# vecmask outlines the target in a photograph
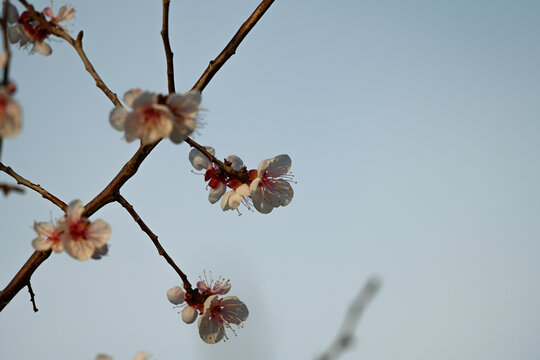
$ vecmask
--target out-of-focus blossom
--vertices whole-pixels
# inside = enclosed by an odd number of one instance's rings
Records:
[[[111,111],[109,120],[111,124],[115,129],[125,132],[125,138],[129,143],[137,138],[141,139],[142,144],[146,145],[168,136],[171,132],[173,127],[173,115],[169,109],[163,102],[163,98],[157,94],[139,89],[132,89],[124,94],[124,101],[133,111],[128,111],[120,105]]]
[[[60,238],[65,249],[68,254],[77,259],[83,261],[87,260],[92,257],[96,250],[105,245],[108,241],[111,231],[110,225],[101,219],[92,222],[81,216],[84,210],[80,200],[74,200],[69,205],[64,218],[59,222]]]
[[[90,257],[95,260],[100,260],[100,259],[108,254],[109,248],[108,244],[104,244],[104,245],[100,247],[96,247],[92,256]]]
[[[10,93],[6,87],[0,87],[0,137],[12,137],[17,135],[20,133],[22,126],[22,117],[21,110],[19,106],[16,101],[12,99]]]
[[[33,227],[38,236],[32,241],[32,245],[35,250],[40,251],[45,251],[51,249],[55,252],[59,252],[63,251],[63,245],[60,238],[60,231],[57,226],[53,225],[52,222],[39,222],[34,221],[34,225]]]
[[[95,360],[112,360],[114,359],[110,356],[106,354],[98,354],[95,358]]]
[[[25,11],[19,16],[17,9],[10,3],[4,2],[4,6],[7,6],[7,21],[9,25],[7,32],[8,38],[11,43],[17,44],[21,47],[32,45],[31,52],[38,52],[43,55],[47,56],[52,53],[51,47],[45,41],[51,33],[47,27],[43,25],[38,21],[34,19],[29,11]],[[75,13],[74,9],[66,6],[62,6],[59,11],[58,15],[55,16],[51,8],[45,8],[42,13],[51,18],[49,23],[52,27],[56,26],[62,30],[68,32],[66,26],[62,23],[72,19]]]
[[[134,360],[148,360],[150,359],[150,355],[147,353],[143,351],[140,351],[136,353],[133,359]]]
[[[246,305],[234,296],[228,296],[219,300],[218,295],[212,295],[206,299],[203,313],[198,322],[199,332],[201,339],[207,343],[212,344],[219,342],[224,338],[228,339],[227,335],[225,331],[228,327],[235,334],[232,324],[240,327],[245,320],[247,320],[249,313]]]
[[[180,143],[196,129],[199,109],[201,101],[201,92],[198,90],[192,90],[184,94],[171,94],[167,100],[167,104],[174,115],[173,124],[173,128],[170,134],[171,141],[175,143]]]
[[[269,213],[276,207],[288,205],[293,198],[294,192],[289,181],[292,176],[289,172],[291,165],[291,160],[289,156],[285,154],[279,155],[271,159],[263,160],[260,164],[257,171],[257,178],[252,181],[250,185],[250,193],[255,209],[262,213]]]

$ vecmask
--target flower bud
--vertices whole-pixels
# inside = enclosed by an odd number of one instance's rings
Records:
[[[179,305],[183,303],[184,301],[184,292],[180,286],[175,286],[167,291],[167,297],[170,302],[175,305]]]
[[[186,306],[182,312],[182,319],[185,323],[189,324],[193,323],[196,319],[198,315],[198,313],[196,309],[190,306]]]

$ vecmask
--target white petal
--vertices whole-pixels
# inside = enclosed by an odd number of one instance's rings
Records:
[[[243,166],[244,165],[242,159],[235,155],[230,155],[225,159],[232,163],[231,167],[235,170],[240,170]]]
[[[198,311],[194,308],[190,306],[187,306],[183,309],[182,314],[182,319],[185,323],[189,324],[193,323],[196,319],[198,315]]]
[[[201,92],[197,90],[193,90],[183,95],[181,94],[173,94],[168,98],[167,103],[173,113],[178,116],[188,118],[195,118],[197,114],[201,100]]]
[[[271,159],[268,159],[261,162],[258,169],[259,176],[263,176],[264,172],[265,171],[269,172],[272,176],[277,177],[285,174],[289,172],[291,165],[291,160],[289,156],[285,154],[279,155]]]
[[[136,353],[133,359],[134,360],[148,360],[149,358],[147,353],[143,351],[140,351]]]
[[[238,194],[244,197],[245,196],[250,196],[250,188],[247,184],[243,184],[237,188],[236,191]]]
[[[42,41],[36,41],[33,46],[32,51],[36,51],[45,56],[47,56],[51,55],[52,51],[52,48],[46,43]]]
[[[16,23],[19,17],[19,14],[17,8],[12,4],[4,1],[4,6],[8,5],[7,12],[6,21],[10,24]]]
[[[68,219],[75,220],[79,220],[81,217],[84,210],[84,206],[83,206],[81,201],[77,199],[75,199],[69,203],[68,208],[66,212]]]
[[[88,226],[86,236],[87,234],[87,241],[93,242],[95,247],[99,248],[107,243],[109,239],[111,232],[111,228],[109,224],[103,220],[99,219],[92,223]]]
[[[21,31],[20,33],[18,23],[17,25],[10,27],[7,28],[8,38],[10,42],[11,43],[13,44],[18,43],[21,37]]]
[[[144,125],[144,119],[141,113],[132,111],[127,114],[124,125],[125,135],[125,139],[130,142],[140,137],[142,132],[142,129]]]
[[[191,163],[196,170],[207,170],[211,165],[211,163],[205,155],[197,149],[196,150],[195,148],[190,151],[189,155],[189,159]],[[214,156],[215,154],[215,149],[211,147],[205,147],[208,152],[212,155]]]
[[[68,7],[65,5],[64,5],[59,9],[58,13],[57,18],[58,22],[65,21],[63,22],[71,20],[74,16],[76,11],[74,10],[76,9]]]
[[[125,121],[128,114],[128,112],[125,108],[121,106],[116,106],[110,113],[109,119],[110,123],[116,130],[123,131],[124,129]]]
[[[235,191],[234,190],[226,193],[223,197],[221,203],[221,207],[223,211],[232,210],[236,209],[242,202],[243,200],[243,196],[242,196]]]
[[[242,322],[247,320],[249,313],[247,306],[235,296],[230,296],[222,299],[221,303],[223,319],[227,322],[237,325],[240,325]]]
[[[226,187],[221,181],[215,189],[211,188],[210,189],[208,198],[210,203],[214,204],[215,203],[222,197],[226,190]]]
[[[151,106],[156,103],[157,99],[156,93],[145,91],[141,93],[134,100],[132,106],[133,109],[145,108]]]
[[[208,315],[204,315],[200,317],[198,324],[200,337],[203,341],[209,344],[214,344],[222,340],[224,336],[224,328],[219,325],[218,321],[214,318],[212,318]]]
[[[48,222],[39,222],[34,221],[33,229],[39,236],[50,237],[52,234],[53,230],[52,225]]]
[[[128,91],[124,94],[123,100],[125,104],[132,108],[133,108],[133,104],[136,98],[143,92],[142,89],[138,88],[135,88]]]
[[[0,119],[4,119],[0,121],[0,136],[8,137],[12,137],[18,135],[22,128],[22,119],[21,110],[18,104],[4,91],[0,90],[0,98],[3,98],[6,104],[4,112],[5,113],[0,115]]]
[[[174,287],[168,290],[167,293],[167,297],[170,302],[175,305],[179,305],[183,303],[185,301],[184,297],[184,293],[183,289],[179,286],[174,286]]]
[[[81,261],[85,261],[91,258],[94,252],[95,248],[94,243],[90,241],[82,240],[75,240],[71,239],[67,236],[62,236],[62,241],[65,249],[68,254],[73,257]]]
[[[268,214],[273,210],[273,206],[265,200],[262,190],[261,190],[258,185],[261,179],[257,178],[251,183],[250,188],[250,195],[254,206],[256,210],[264,214]]]
[[[48,238],[41,236],[37,236],[32,242],[32,246],[35,250],[40,251],[45,251],[51,249],[53,243],[47,239]]]

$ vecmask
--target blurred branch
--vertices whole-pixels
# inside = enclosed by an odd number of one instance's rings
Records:
[[[219,55],[213,60],[209,64],[207,68],[192,89],[197,89],[202,91],[214,76],[231,56],[235,54],[237,48],[243,40],[264,14],[275,0],[263,0],[251,15],[241,26],[237,32]]]
[[[5,183],[0,183],[0,189],[6,197],[10,192],[14,191],[12,192],[24,193],[24,189],[18,186],[12,185]]]
[[[30,13],[33,19],[40,22],[41,25],[44,26],[47,31],[67,41],[71,45],[73,46],[83,62],[86,69],[95,81],[97,87],[101,89],[104,93],[111,101],[116,106],[122,106],[116,94],[109,89],[97,73],[92,64],[84,52],[82,43],[83,35],[83,31],[79,32],[75,40],[69,34],[60,28],[48,22],[42,13],[35,11],[34,7],[24,0],[19,0],[26,8]]]
[[[18,184],[25,186],[41,194],[43,198],[47,199],[59,207],[64,211],[66,210],[67,206],[65,203],[44,189],[38,184],[34,184],[24,178],[18,174],[10,167],[6,166],[0,162],[0,171],[2,171],[14,178]]]
[[[325,352],[316,359],[319,360],[333,360],[338,359],[342,352],[351,346],[354,336],[354,332],[365,309],[381,287],[381,280],[376,277],[372,277],[367,282],[350,305],[338,334],[335,340]]]
[[[140,227],[142,231],[146,233],[152,241],[158,251],[159,255],[163,256],[165,259],[178,274],[181,278],[184,284],[185,290],[190,293],[194,291],[187,277],[175,263],[162,246],[158,240],[158,236],[153,233],[140,217],[137,213],[133,207],[122,195],[118,194],[117,202],[121,204],[125,208],[135,221]]]
[[[169,10],[170,0],[163,0],[163,22],[162,26],[161,35],[163,40],[164,48],[166,56],[167,70],[168,86],[169,94],[175,93],[174,67],[173,60],[174,55],[172,51],[170,46],[168,29],[169,17]]]
[[[9,79],[9,66],[11,58],[11,53],[9,47],[8,37],[7,32],[7,16],[8,8],[10,5],[9,0],[4,0],[2,8],[2,19],[1,23],[3,40],[3,45],[4,53],[6,54],[7,58],[6,62],[4,66],[3,73],[2,85],[7,86]]]

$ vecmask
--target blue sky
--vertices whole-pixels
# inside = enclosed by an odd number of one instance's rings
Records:
[[[205,125],[194,139],[215,148],[219,158],[236,153],[252,169],[262,160],[284,153],[291,155],[296,182],[293,203],[266,215],[244,211],[242,217],[209,204],[202,177],[191,173],[188,146],[162,141],[122,190],[180,267],[195,281],[205,270],[232,279],[231,293],[247,303],[251,317],[230,341],[209,347],[199,339],[196,325],[185,325],[164,294],[180,281],[126,212],[117,204],[107,205],[91,218],[107,220],[112,226],[110,255],[103,260],[80,263],[64,254],[55,254],[36,271],[32,282],[39,312],[34,315],[25,289],[0,313],[0,358],[91,359],[98,353],[108,353],[116,359],[130,359],[139,349],[151,352],[156,359],[274,359],[313,358],[331,343],[349,303],[372,273],[382,277],[383,287],[364,315],[357,332],[356,345],[341,359],[534,359],[539,357],[540,247],[540,141],[540,66],[540,4],[536,1],[277,1],[204,91]],[[24,111],[24,130],[18,138],[3,141],[2,161],[68,203],[71,199],[92,200],[138,148],[108,125],[111,103],[95,86],[72,47],[55,39],[50,58],[15,48],[11,75],[19,88],[16,97]],[[164,54],[161,39],[161,6],[155,2],[73,1],[77,14],[70,29],[85,32],[84,47],[102,79],[119,95],[134,87],[165,93],[167,89]],[[177,92],[187,92],[256,6],[257,1],[172,1],[170,35],[175,58]],[[0,209],[4,249],[0,258],[0,284],[6,284],[32,252],[33,222],[61,216],[60,211],[35,193],[3,197]],[[34,3],[39,9],[51,4],[43,1]]]

